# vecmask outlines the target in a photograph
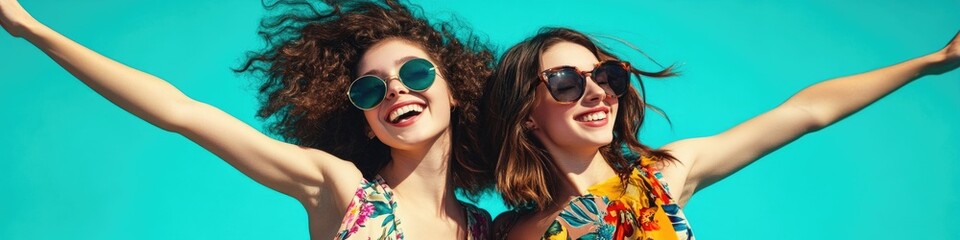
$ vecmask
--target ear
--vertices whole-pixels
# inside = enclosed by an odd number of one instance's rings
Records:
[[[539,130],[539,128],[537,124],[531,117],[527,117],[523,122],[523,127],[524,129],[533,130]]]
[[[449,93],[449,100],[451,108],[456,107],[458,107],[458,102],[453,96],[452,91],[450,95]]]
[[[376,136],[374,132],[372,130],[369,125],[365,125],[364,129],[367,138],[372,140],[372,139],[376,138]]]

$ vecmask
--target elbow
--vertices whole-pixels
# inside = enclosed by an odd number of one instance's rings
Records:
[[[193,120],[201,109],[205,107],[205,104],[188,99],[177,101],[167,106],[161,111],[164,113],[157,117],[158,120],[155,125],[164,130],[170,132],[182,133],[187,130]]]
[[[838,117],[833,117],[833,115],[827,112],[818,110],[818,109],[809,105],[791,103],[789,102],[784,104],[785,109],[788,109],[796,118],[800,120],[802,127],[808,132],[815,132],[827,127],[836,121]]]

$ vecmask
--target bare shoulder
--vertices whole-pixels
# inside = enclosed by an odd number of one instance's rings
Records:
[[[351,201],[363,180],[363,175],[352,162],[335,157],[321,150],[304,147],[312,161],[325,163],[322,173],[324,181],[318,186],[306,186],[306,194],[298,198],[308,214],[310,232],[314,239],[330,239],[335,235]]]
[[[703,145],[708,141],[710,137],[697,137],[695,138],[690,138],[678,140],[665,145],[660,148],[662,150],[666,150],[679,161],[682,165],[689,165],[693,163],[696,159],[698,152],[702,151]]]
[[[363,179],[363,175],[359,170],[352,162],[338,158],[324,151],[305,147],[301,147],[307,154],[309,159],[317,164],[322,164],[321,173],[323,179],[319,185],[305,185],[304,190],[305,194],[296,197],[308,210],[322,210],[321,212],[344,212]]]
[[[665,160],[657,162],[655,166],[663,173],[665,179],[672,181],[676,179],[683,179],[687,177],[691,168],[696,162],[698,154],[699,144],[700,146],[705,138],[690,138],[676,141],[663,146],[659,150],[665,150],[677,160],[675,161]]]
[[[306,148],[314,161],[322,162],[326,165],[323,169],[322,173],[325,177],[325,182],[339,182],[346,181],[356,185],[363,176],[361,172],[354,163],[348,160],[341,159],[326,152],[321,150],[310,148]],[[336,159],[334,162],[326,159]]]
[[[701,148],[700,146],[705,142],[705,138],[692,138],[679,140],[668,144],[659,149],[665,150],[677,160],[675,161],[666,160],[657,162],[655,166],[663,174],[663,181],[670,187],[669,192],[683,207],[693,192],[695,192],[697,186],[688,181],[691,176],[691,169],[696,162]]]

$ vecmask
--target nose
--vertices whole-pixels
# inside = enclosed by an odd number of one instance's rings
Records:
[[[397,98],[401,94],[407,94],[409,90],[403,84],[400,80],[398,76],[394,76],[385,80],[387,83],[387,93],[385,97],[386,100],[391,100]]]
[[[593,76],[588,76],[586,80],[584,95],[583,99],[585,103],[588,102],[597,102],[605,100],[606,97],[608,97],[606,91],[600,86],[596,82],[593,78]]]

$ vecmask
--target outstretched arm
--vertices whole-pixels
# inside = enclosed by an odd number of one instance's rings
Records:
[[[681,203],[685,203],[693,193],[730,175],[763,156],[791,142],[807,133],[824,128],[856,112],[910,82],[923,76],[945,73],[960,66],[960,32],[944,48],[937,52],[890,66],[860,74],[828,80],[805,88],[774,109],[738,125],[733,128],[714,136],[681,140],[664,146],[663,149],[669,150],[683,164],[664,164],[663,169],[664,174],[670,176],[667,183],[678,186],[675,191],[682,191],[680,199]]]
[[[45,26],[31,16],[14,0],[0,0],[0,25],[12,35],[27,39],[61,66],[94,90],[115,104],[154,125],[166,130],[182,134],[220,157],[253,179],[269,187],[302,200],[318,194],[326,181],[325,177],[342,178],[354,178],[356,181],[339,181],[354,183],[359,182],[360,174],[352,164],[318,150],[305,148],[272,139],[219,109],[191,99],[170,84],[156,77],[121,64],[82,46]]]

